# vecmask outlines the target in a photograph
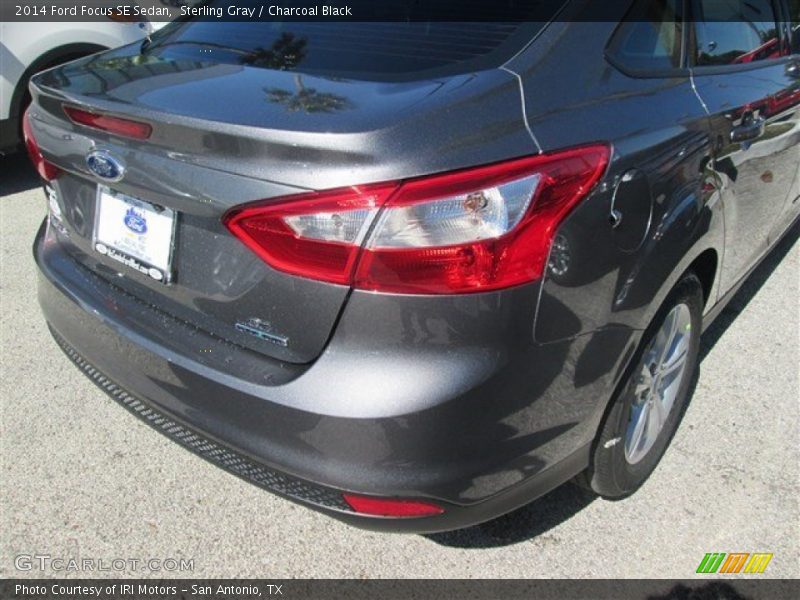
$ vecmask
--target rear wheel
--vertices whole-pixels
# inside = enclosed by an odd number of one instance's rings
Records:
[[[643,341],[643,350],[607,414],[599,432],[590,467],[584,475],[583,483],[602,496],[609,498],[621,498],[633,493],[652,473],[665,451],[677,428],[687,403],[698,360],[703,301],[702,285],[696,275],[689,273],[683,277],[672,291],[645,334]]]

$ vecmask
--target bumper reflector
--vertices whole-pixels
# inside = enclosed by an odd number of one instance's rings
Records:
[[[388,517],[408,518],[413,517],[423,517],[437,515],[443,513],[444,509],[432,503],[412,500],[398,499],[392,499],[343,494],[343,498],[354,511],[360,514]]]

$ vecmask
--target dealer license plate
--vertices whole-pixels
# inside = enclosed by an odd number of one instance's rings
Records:
[[[140,199],[117,192],[105,186],[99,185],[97,193],[93,245],[97,252],[117,261],[154,279],[166,283],[172,279],[172,254],[176,220],[176,213],[172,209],[160,207]]]

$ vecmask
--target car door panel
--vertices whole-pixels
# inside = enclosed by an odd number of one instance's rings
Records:
[[[725,219],[725,251],[722,263],[721,290],[725,291],[734,285],[767,250],[773,231],[779,224],[800,164],[800,85],[792,70],[793,60],[788,54],[788,42],[780,32],[781,26],[769,17],[769,1],[761,0],[742,8],[742,21],[728,23],[714,22],[706,28],[702,22],[702,12],[696,14],[696,64],[691,72],[695,89],[709,111],[715,168],[720,180]],[[745,22],[746,12],[757,9],[763,22]],[[694,5],[704,7],[715,5],[708,0],[700,0]],[[775,26],[766,25],[770,18]]]
[[[787,0],[788,19],[785,29],[790,42],[792,58],[787,65],[786,75],[795,80],[795,85],[790,87],[778,100],[782,105],[795,107],[795,115],[797,115],[797,105],[800,100],[800,0]],[[770,243],[777,241],[794,221],[800,217],[800,147],[797,152],[798,162],[793,184],[787,197],[784,210],[770,237]],[[795,129],[800,127],[795,118]]]

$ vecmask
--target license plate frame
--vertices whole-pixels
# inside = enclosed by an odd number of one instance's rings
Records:
[[[165,284],[171,283],[174,279],[173,260],[178,218],[177,211],[117,191],[98,183],[95,200],[95,214],[92,238],[92,246],[95,251],[148,277]]]

